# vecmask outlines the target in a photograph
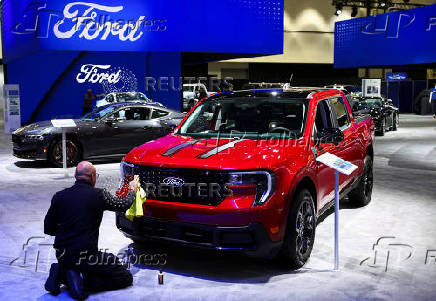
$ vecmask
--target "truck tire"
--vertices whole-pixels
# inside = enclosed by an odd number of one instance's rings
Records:
[[[316,219],[313,197],[308,189],[303,189],[296,193],[296,197],[294,198],[288,218],[285,237],[283,243],[282,248],[278,256],[279,264],[288,268],[295,269],[299,269],[306,263],[310,256],[313,246],[315,237]]]
[[[397,131],[398,130],[399,122],[399,115],[397,114],[395,114],[393,118],[393,124],[392,129],[393,131]]]
[[[364,171],[360,179],[357,187],[351,191],[348,195],[349,200],[351,204],[357,207],[361,207],[365,206],[370,203],[372,195],[373,181],[373,163],[371,157],[367,155],[364,162]]]

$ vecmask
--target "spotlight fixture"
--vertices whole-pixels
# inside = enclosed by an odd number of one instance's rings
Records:
[[[355,6],[352,7],[351,17],[356,17],[358,13],[358,8]]]
[[[343,5],[342,3],[338,3],[337,5],[336,3],[336,10],[335,15],[338,16],[341,14],[342,14]]]
[[[393,4],[392,0],[379,0],[379,7],[384,8],[382,9],[386,9],[393,6]],[[402,0],[405,1],[409,1],[407,0]]]

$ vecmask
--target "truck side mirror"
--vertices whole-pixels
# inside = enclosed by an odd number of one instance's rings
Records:
[[[340,129],[336,128],[326,128],[324,129],[318,133],[318,144],[321,143],[332,143],[335,145],[337,145],[344,140],[344,135],[342,131]]]

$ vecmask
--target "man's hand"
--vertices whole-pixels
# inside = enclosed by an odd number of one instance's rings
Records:
[[[134,180],[129,183],[129,186],[130,190],[134,191],[135,192],[136,192],[138,187],[139,183],[138,179],[135,178]]]

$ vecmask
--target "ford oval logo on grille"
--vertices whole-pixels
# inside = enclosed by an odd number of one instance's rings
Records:
[[[163,183],[173,187],[179,187],[183,186],[184,182],[184,180],[180,178],[174,177],[168,177],[163,180]]]

